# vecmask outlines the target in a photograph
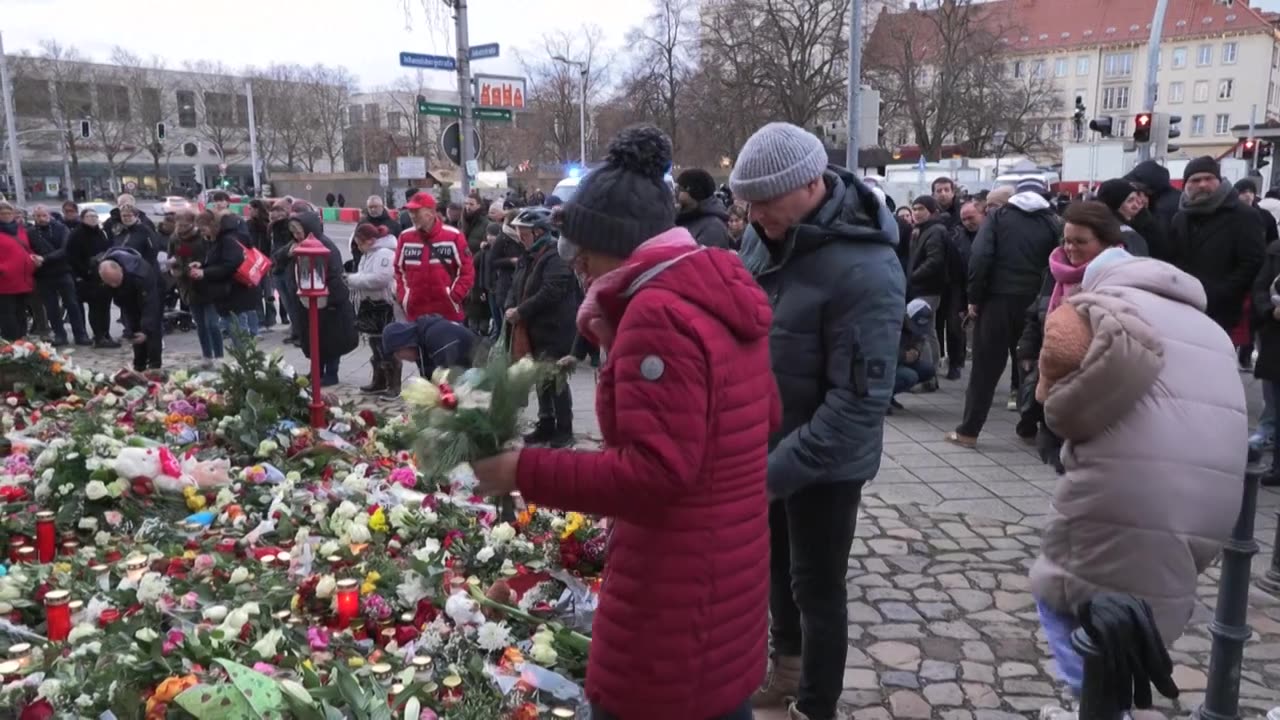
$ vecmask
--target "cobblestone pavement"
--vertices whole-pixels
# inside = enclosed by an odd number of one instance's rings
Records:
[[[1034,716],[1042,705],[1062,700],[1025,575],[1037,552],[1040,528],[1049,511],[1055,476],[1013,433],[1014,414],[1005,411],[1000,397],[976,452],[943,443],[942,434],[955,426],[963,406],[963,382],[945,382],[938,393],[899,396],[906,408],[886,420],[883,469],[864,497],[848,572],[850,643],[842,702],[855,720],[913,719],[1000,720]],[[1246,649],[1240,700],[1244,718],[1260,717],[1280,703],[1280,601],[1256,589],[1251,593],[1249,622],[1255,632]],[[1217,567],[1202,575],[1199,591],[1202,600],[1186,633],[1171,647],[1181,698],[1157,705],[1172,717],[1186,717],[1203,699],[1210,648],[1208,625],[1217,593]],[[592,373],[584,369],[573,377],[576,428],[582,441],[598,440]],[[1280,493],[1270,488],[1261,492],[1257,539],[1263,549],[1253,562],[1254,575],[1261,575],[1270,559]],[[353,388],[368,379],[368,355],[359,350],[344,361],[337,395],[362,400]],[[193,332],[167,337],[166,362],[170,368],[188,366],[199,358]],[[93,351],[76,353],[77,362],[99,369],[114,369],[129,358],[126,349],[117,354]],[[1244,376],[1252,406],[1261,402],[1258,385]],[[299,350],[286,346],[285,356],[299,368],[306,367]],[[277,330],[264,336],[265,346],[279,346],[285,334]],[[773,720],[784,715],[760,710],[755,717]]]

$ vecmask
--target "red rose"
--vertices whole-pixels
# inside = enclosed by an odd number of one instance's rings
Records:
[[[49,720],[54,717],[54,709],[50,702],[46,699],[42,699],[27,705],[22,711],[18,720]]]
[[[429,600],[424,598],[419,601],[414,616],[414,627],[421,627],[435,620],[438,616],[439,612]]]

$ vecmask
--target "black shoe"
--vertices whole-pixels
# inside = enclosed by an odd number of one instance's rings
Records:
[[[547,444],[552,448],[560,449],[571,448],[575,446],[576,441],[571,430],[566,431],[557,431],[552,435]]]
[[[898,410],[904,410],[905,408],[900,402],[896,400],[896,397],[892,397],[890,401],[890,408]]]
[[[530,433],[523,436],[523,440],[526,445],[541,445],[548,444],[556,435],[554,428],[546,426],[539,425]]]
[[[1247,463],[1252,464],[1259,462],[1262,457],[1262,453],[1261,449],[1249,445],[1247,453]]]
[[[77,338],[74,343],[76,346],[85,347],[90,347],[94,345],[93,341],[87,338]]]
[[[961,379],[962,369],[958,367],[948,369],[946,377],[947,380],[954,381]]]
[[[63,337],[61,338],[55,338],[52,343],[53,347],[57,348],[61,348],[70,345],[70,342],[67,338]]]
[[[93,347],[96,349],[117,349],[121,347],[121,344],[108,336],[99,338],[93,341]]]
[[[339,378],[335,375],[331,376],[326,375],[321,377],[321,387],[330,387],[338,385],[340,382]]]

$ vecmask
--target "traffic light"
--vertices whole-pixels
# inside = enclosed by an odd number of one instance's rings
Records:
[[[166,124],[163,122],[158,122],[155,129],[156,131],[156,136],[158,140],[166,140]]]
[[[1273,144],[1271,141],[1259,140],[1256,148],[1257,156],[1257,160],[1255,164],[1255,168],[1260,169],[1269,164],[1269,160],[1272,154]]]
[[[1090,130],[1097,133],[1103,137],[1113,137],[1114,125],[1114,118],[1111,116],[1101,116],[1090,121],[1089,126]]]
[[[427,114],[428,110],[427,105],[428,104],[425,95],[419,94],[416,99],[419,114]]]
[[[1252,138],[1248,138],[1240,145],[1240,158],[1242,159],[1249,160],[1253,158],[1257,148],[1257,142]]]
[[[1169,153],[1178,151],[1180,147],[1169,141],[1180,136],[1181,132],[1177,126],[1182,120],[1181,116],[1159,112],[1153,113],[1151,134],[1153,143],[1152,156],[1158,159],[1167,157]]]
[[[1152,119],[1152,114],[1148,112],[1136,114],[1134,124],[1133,139],[1135,143],[1147,143],[1151,141]]]
[[[91,120],[85,119],[80,121],[80,137],[86,139],[91,137]]]

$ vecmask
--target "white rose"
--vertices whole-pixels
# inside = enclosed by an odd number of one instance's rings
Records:
[[[432,538],[428,538],[422,541],[422,546],[414,552],[414,557],[421,562],[428,563],[433,556],[440,552],[442,546],[439,540]]]
[[[154,630],[150,628],[142,628],[135,633],[135,638],[141,642],[150,643],[159,637],[159,634]]]
[[[420,515],[421,521],[425,526],[434,526],[438,521],[438,515],[432,510],[428,508],[423,508]]]
[[[356,514],[360,512],[360,508],[350,501],[345,500],[333,511],[333,515],[350,518],[356,516]]]
[[[495,551],[493,547],[489,546],[485,546],[476,554],[476,560],[481,563],[486,563],[494,557]]]
[[[396,505],[388,514],[388,520],[393,527],[400,528],[406,527],[410,522],[413,516],[412,512],[406,505]]]
[[[252,647],[253,651],[261,657],[265,659],[274,657],[277,651],[277,646],[283,637],[281,632],[276,629],[272,629],[257,642]]]
[[[52,679],[46,679],[39,684],[37,693],[37,697],[51,700],[55,700],[63,694],[63,685],[60,680]]]
[[[548,667],[553,665],[558,658],[558,654],[554,648],[550,645],[539,644],[535,643],[532,647],[530,653],[531,658],[536,664]]]
[[[205,619],[211,622],[220,622],[225,619],[228,613],[228,609],[222,605],[214,605],[205,608],[202,614]]]
[[[86,498],[92,501],[96,501],[107,497],[108,493],[107,487],[103,482],[96,480],[92,480],[86,484],[84,491]]]
[[[317,599],[329,599],[333,594],[336,587],[336,580],[334,576],[330,575],[325,575],[318,582],[315,591]]]
[[[328,540],[321,544],[317,553],[319,557],[328,557],[337,553],[339,549],[339,543],[333,540]]]
[[[111,543],[112,535],[105,531],[100,531],[94,534],[94,542],[97,547],[106,547]]]
[[[490,540],[494,546],[502,546],[514,538],[516,534],[516,530],[508,523],[504,522],[493,528],[490,534]]]
[[[80,520],[77,527],[81,530],[92,532],[97,530],[98,524],[97,518],[91,517],[85,517]]]
[[[372,538],[371,533],[366,524],[353,522],[350,526],[349,531],[349,537],[352,542],[357,544],[368,543]]]
[[[97,634],[98,630],[92,623],[81,623],[72,628],[68,636],[68,641],[73,645],[77,644],[80,640]]]
[[[243,583],[249,579],[249,571],[244,567],[237,567],[232,573],[228,582],[233,585],[238,585]]]

